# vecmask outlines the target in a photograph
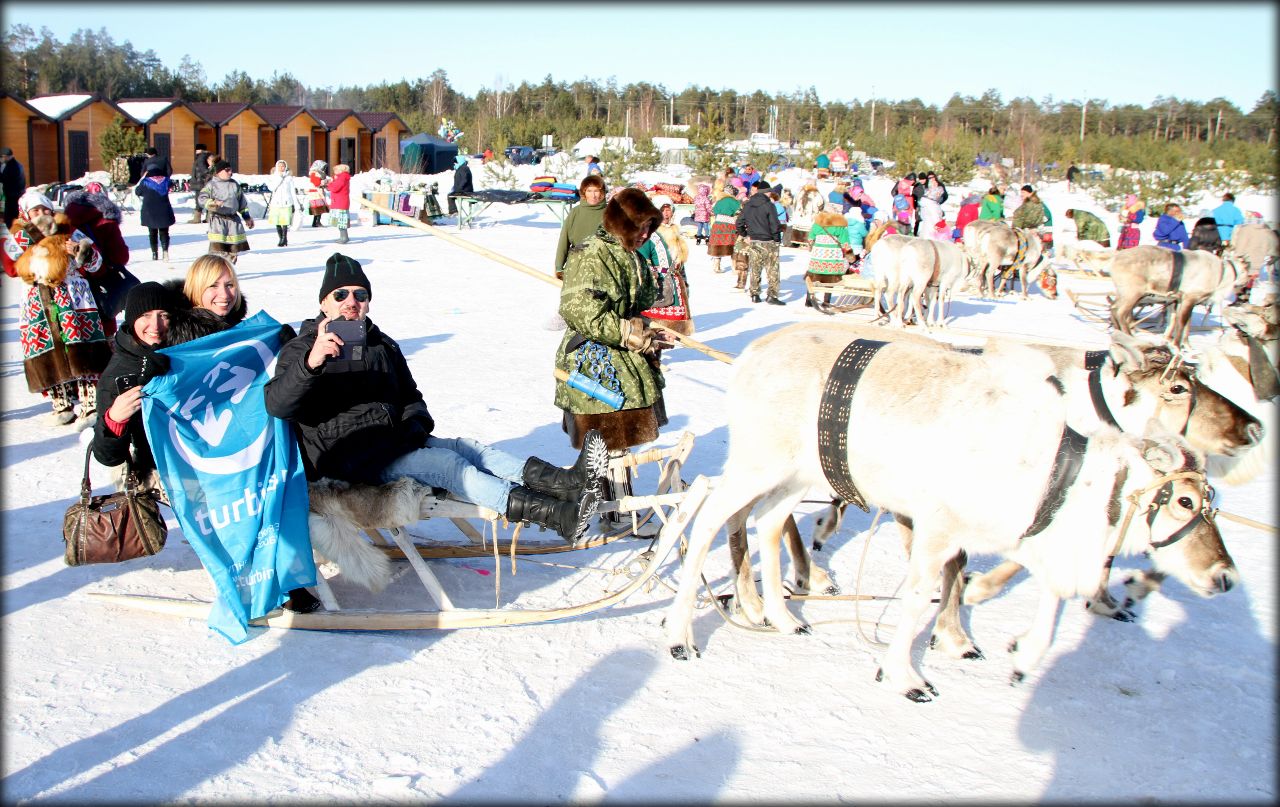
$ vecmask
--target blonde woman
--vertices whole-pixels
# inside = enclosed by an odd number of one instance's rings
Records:
[[[208,254],[195,259],[183,280],[174,279],[165,282],[167,289],[176,300],[170,319],[167,345],[179,344],[232,327],[244,319],[247,312],[247,303],[240,290],[240,285],[233,264],[221,255]]]

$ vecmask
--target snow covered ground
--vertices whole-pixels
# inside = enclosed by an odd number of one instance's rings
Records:
[[[1038,586],[1024,577],[966,618],[986,661],[959,661],[924,651],[924,670],[941,694],[932,704],[913,704],[873,680],[879,652],[870,642],[887,640],[899,616],[896,601],[793,604],[816,629],[807,638],[741,631],[704,608],[693,625],[703,658],[679,663],[668,656],[659,626],[672,594],[673,562],[658,585],[604,611],[548,624],[448,632],[317,633],[260,630],[235,647],[196,621],[126,610],[86,596],[100,590],[209,599],[210,583],[174,521],[163,553],[124,565],[69,568],[62,563],[61,517],[78,485],[83,450],[74,429],[46,424],[47,403],[25,389],[17,337],[19,282],[3,280],[0,403],[3,479],[4,801],[285,803],[308,800],[588,802],[1074,800],[1275,802],[1276,536],[1219,518],[1218,524],[1244,579],[1240,588],[1206,601],[1173,581],[1143,603],[1136,624],[1102,620],[1068,602],[1046,661],[1022,686],[1011,687],[1005,646],[1031,621]],[[364,263],[374,291],[371,317],[403,346],[442,435],[463,434],[565,465],[573,459],[551,399],[555,288],[410,227],[369,227],[367,216],[343,251]],[[521,560],[516,574],[489,559],[436,561],[432,565],[459,606],[493,607],[499,570],[503,605],[537,608],[594,600],[626,579],[617,573],[647,542],[627,539],[593,550]],[[754,305],[695,247],[689,273],[697,339],[733,354],[782,324],[824,316],[803,306],[805,253],[783,249],[783,307]],[[238,267],[250,308],[293,323],[314,315],[323,262],[336,248],[333,230],[303,228],[277,249],[272,228],[260,223]],[[684,478],[719,475],[727,451],[723,396],[731,368],[690,349],[664,356],[670,422],[657,444],[671,446],[686,429],[697,438]],[[895,528],[883,523],[868,539],[869,517],[855,510],[818,558],[847,592],[895,595],[906,572]],[[958,300],[954,328],[1105,345],[1106,333],[1076,316],[1068,300]],[[546,209],[495,205],[462,238],[542,270],[549,270],[559,226]],[[170,265],[149,261],[145,232],[132,212],[123,227],[143,280],[178,276],[206,248],[202,225],[175,225]],[[1219,505],[1230,512],[1275,524],[1275,470],[1241,487],[1220,486]],[[378,598],[335,584],[340,599],[354,607],[426,607],[401,563],[395,585]],[[721,590],[727,582],[728,552],[718,543],[706,565],[710,582]],[[800,530],[809,535],[820,504],[801,506]],[[1045,194],[1054,211],[1077,202],[1055,188]],[[177,194],[179,222],[190,214],[190,194]],[[427,521],[413,531],[431,535],[443,528]],[[95,479],[105,491],[108,474],[95,464]],[[1118,562],[1116,580],[1140,561]]]

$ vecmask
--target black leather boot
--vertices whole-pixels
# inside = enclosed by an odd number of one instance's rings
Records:
[[[312,594],[305,588],[299,588],[290,591],[289,596],[283,605],[283,609],[298,613],[310,613],[320,609],[322,605],[321,601]]]
[[[537,457],[530,457],[524,466],[522,478],[525,485],[535,491],[549,494],[563,501],[578,501],[584,486],[594,483],[603,497],[608,465],[608,449],[600,431],[592,429],[585,434],[581,451],[575,465],[567,469],[550,464]]]
[[[586,531],[599,506],[600,496],[597,486],[592,485],[584,488],[579,501],[563,501],[547,494],[537,492],[523,486],[515,486],[509,493],[506,517],[511,522],[526,521],[553,530],[568,542],[575,543]]]

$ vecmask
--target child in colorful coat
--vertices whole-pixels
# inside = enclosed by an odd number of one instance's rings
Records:
[[[340,164],[334,166],[334,174],[328,185],[332,221],[339,230],[338,244],[348,244],[347,230],[349,226],[350,186],[350,169],[348,165]]]
[[[699,183],[694,200],[695,245],[700,245],[705,241],[709,240],[713,203],[711,197],[711,186],[706,183]]]
[[[29,390],[50,398],[52,406],[51,421],[58,425],[70,425],[79,416],[87,426],[96,418],[96,384],[112,355],[92,291],[80,268],[101,259],[88,238],[73,239],[70,223],[64,215],[53,216],[52,203],[43,197],[34,200],[28,192],[20,203],[21,216],[33,226],[26,231],[41,235],[16,260],[17,275],[29,286],[19,312],[19,331],[24,371]]]

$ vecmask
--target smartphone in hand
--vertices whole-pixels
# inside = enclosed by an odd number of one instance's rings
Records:
[[[340,338],[343,343],[340,347],[339,355],[333,360],[357,362],[364,360],[364,350],[366,343],[366,322],[362,320],[355,320],[335,319],[328,323],[327,330]]]
[[[117,393],[120,394],[130,389],[139,385],[140,381],[140,376],[136,375],[123,375],[116,378],[116,385]]]

